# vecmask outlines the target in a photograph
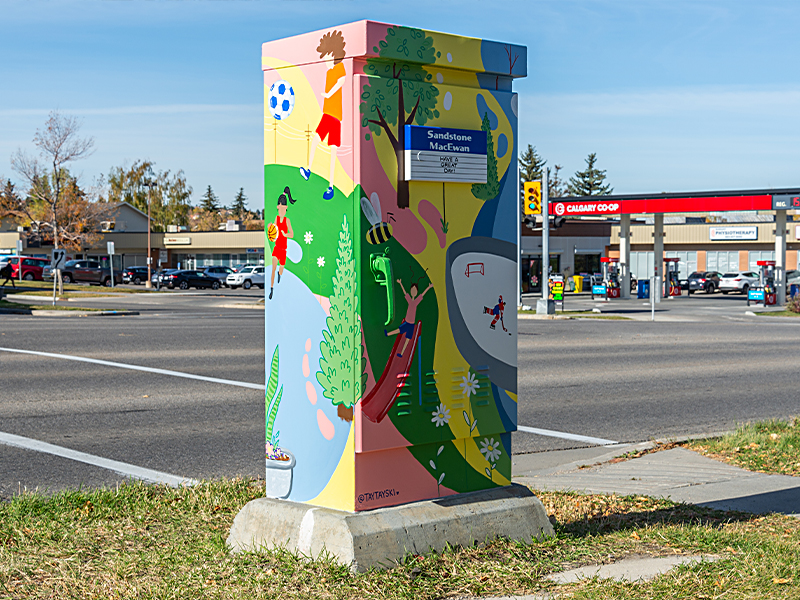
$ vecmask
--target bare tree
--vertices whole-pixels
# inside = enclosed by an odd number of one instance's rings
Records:
[[[27,197],[16,202],[15,211],[18,218],[39,223],[40,229],[48,230],[52,235],[54,248],[69,247],[79,249],[87,242],[97,228],[92,226],[103,216],[104,208],[88,201],[85,193],[80,188],[75,177],[71,176],[67,168],[68,163],[88,157],[93,151],[94,139],[90,137],[84,138],[79,135],[80,123],[75,117],[61,115],[58,111],[52,111],[49,116],[43,129],[36,131],[33,141],[39,150],[39,157],[31,156],[19,149],[11,156],[11,168],[24,179],[28,186]],[[61,289],[61,273],[58,269],[56,275]]]

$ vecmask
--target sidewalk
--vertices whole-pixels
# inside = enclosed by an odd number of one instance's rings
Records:
[[[800,517],[800,478],[752,472],[705,457],[686,449],[678,448],[657,452],[623,462],[607,463],[613,458],[652,446],[648,443],[612,446],[519,455],[513,456],[512,473],[514,481],[534,489],[661,497],[715,509],[762,513],[774,512]]]

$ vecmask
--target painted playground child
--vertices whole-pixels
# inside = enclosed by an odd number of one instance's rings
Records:
[[[277,208],[278,214],[274,222],[269,225],[267,233],[268,239],[275,242],[275,246],[272,253],[272,267],[271,284],[269,296],[270,301],[272,299],[275,280],[276,270],[278,271],[278,283],[280,283],[281,276],[284,272],[287,254],[288,239],[293,237],[293,231],[290,220],[286,215],[288,203],[294,204],[297,200],[292,197],[288,186],[284,188],[284,193],[279,196],[277,203]]]
[[[433,287],[432,283],[418,296],[418,287],[416,283],[412,283],[407,293],[404,288],[401,280],[397,279],[408,305],[406,316],[397,329],[390,332],[384,330],[385,336],[390,336],[399,334],[403,334],[405,338],[402,349],[397,355],[400,359],[405,354],[409,341],[413,338],[413,334],[416,322],[416,310],[427,292]]]
[[[341,131],[343,94],[342,89],[345,81],[346,71],[343,62],[345,55],[345,42],[342,32],[335,30],[327,33],[320,39],[320,43],[316,50],[325,61],[328,70],[326,74],[325,90],[322,94],[323,102],[323,114],[316,130],[318,137],[310,151],[307,168],[300,167],[300,173],[305,180],[309,179],[316,150],[320,142],[327,141],[331,154],[329,186],[323,194],[323,199],[330,200],[334,197],[333,183],[337,149],[341,144]]]

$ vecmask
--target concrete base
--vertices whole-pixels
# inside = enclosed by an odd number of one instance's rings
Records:
[[[537,307],[536,311],[539,315],[543,314],[550,315],[555,314],[555,303],[553,300],[537,299]]]
[[[555,534],[542,504],[526,487],[513,484],[502,488],[468,493],[395,507],[352,513],[283,500],[261,498],[249,502],[235,518],[227,544],[235,552],[281,547],[313,558],[326,553],[356,571],[364,571],[374,566],[390,567],[407,554],[421,554],[431,550],[442,551],[446,544],[467,546],[500,537],[504,537],[528,543]]]

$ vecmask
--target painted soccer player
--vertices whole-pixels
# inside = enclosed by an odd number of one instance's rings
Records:
[[[401,359],[407,348],[409,342],[412,338],[416,321],[416,310],[427,292],[433,287],[432,283],[418,296],[418,287],[416,283],[411,284],[408,293],[404,288],[401,280],[397,279],[408,305],[407,313],[399,328],[390,332],[385,331],[385,335],[389,336],[399,334],[403,334],[405,338],[403,346],[401,350],[397,355]]]
[[[328,69],[326,75],[325,88],[321,95],[323,99],[323,114],[316,130],[318,137],[311,149],[307,168],[300,167],[300,173],[305,180],[309,179],[316,150],[320,142],[327,140],[331,154],[329,186],[323,194],[323,199],[328,200],[332,199],[334,195],[333,183],[337,149],[341,144],[342,107],[343,87],[346,74],[345,67],[342,61],[345,56],[345,42],[342,32],[335,30],[327,33],[320,39],[320,43],[316,50],[324,60]]]
[[[271,284],[269,296],[270,301],[272,298],[276,272],[278,270],[278,284],[284,271],[287,252],[288,239],[293,237],[293,232],[290,220],[286,215],[288,203],[294,204],[297,200],[292,198],[289,187],[284,187],[284,193],[279,196],[277,203],[278,214],[274,222],[277,228],[278,232],[275,242],[275,246],[272,253],[272,267]]]

